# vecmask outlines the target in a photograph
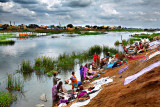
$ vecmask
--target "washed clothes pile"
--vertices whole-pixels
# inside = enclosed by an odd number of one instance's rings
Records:
[[[91,98],[83,102],[77,102],[71,105],[71,107],[78,107],[86,105],[92,100],[90,99],[92,99],[102,90],[100,89],[101,85],[103,85],[114,81],[112,80],[114,79],[107,77],[106,78],[102,78],[94,81],[90,84],[96,84],[94,86],[95,88],[91,91],[86,90],[90,97]]]

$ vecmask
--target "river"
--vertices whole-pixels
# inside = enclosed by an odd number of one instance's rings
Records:
[[[55,58],[59,55],[64,53],[81,52],[86,50],[95,45],[99,45],[103,46],[103,45],[111,47],[115,47],[114,44],[116,40],[121,40],[121,34],[124,40],[125,39],[129,39],[131,35],[137,33],[137,32],[132,33],[130,32],[108,32],[107,34],[101,35],[75,36],[77,37],[68,37],[67,34],[56,34],[48,36],[34,38],[24,39],[13,39],[16,41],[14,45],[9,46],[0,46],[0,91],[1,91],[5,90],[7,77],[6,73],[12,73],[16,72],[16,71],[23,60],[28,60],[32,62],[33,63],[34,59],[41,56],[47,56]],[[24,93],[22,94],[18,94],[18,100],[11,105],[11,107],[32,107],[36,105],[37,104],[41,104],[41,103],[48,107],[52,106],[52,96],[51,92],[52,84],[52,78],[41,75],[43,76],[38,76],[33,73],[31,75],[25,78],[21,75],[19,74],[24,81]],[[57,77],[61,78],[62,81],[66,80],[67,78],[68,80],[71,75],[72,70],[67,72],[61,71],[63,72],[59,73]],[[79,71],[79,66],[78,64],[74,66],[74,70],[78,80],[80,80]],[[46,102],[42,102],[39,98],[42,93],[45,93],[47,97],[48,101]],[[67,89],[71,89],[71,86],[67,85],[63,86]],[[51,38],[51,36],[59,36],[59,38]],[[122,50],[121,47],[116,47],[120,50]]]

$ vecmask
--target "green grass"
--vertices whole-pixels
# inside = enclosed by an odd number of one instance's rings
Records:
[[[25,74],[26,73],[30,73],[34,71],[30,63],[30,61],[22,61],[21,64],[20,69],[18,71]]]
[[[2,91],[1,93],[0,91],[0,107],[9,107],[13,101],[17,100],[17,96],[13,95],[7,91],[6,93],[6,91]]]
[[[92,32],[81,32],[80,36],[81,35],[96,35],[107,34],[107,33],[100,31],[96,31]]]
[[[101,53],[103,49],[102,48],[101,46],[97,45],[90,47],[88,53],[90,54],[88,55],[93,55],[94,53],[99,54]]]
[[[130,44],[132,44],[136,41],[140,41],[142,39],[138,38],[130,38],[129,41]]]
[[[0,45],[14,45],[15,43],[15,41],[11,40],[0,40]]]
[[[147,38],[151,40],[153,40],[154,37],[160,35],[160,33],[154,33],[152,34],[142,34],[136,35],[138,34],[133,35],[133,37],[138,38],[143,38],[141,39]]]
[[[122,45],[124,46],[126,46],[130,43],[128,41],[124,40],[122,40]]]
[[[107,52],[110,52],[109,56],[111,56],[120,52],[118,50],[114,48],[110,48],[107,46],[103,46],[103,52],[105,56]]]
[[[55,63],[53,59],[48,57],[44,57],[46,56],[42,57],[39,57],[35,59],[34,70],[37,72],[35,73],[41,74],[42,73],[46,73],[54,69],[54,63]]]
[[[116,46],[118,46],[120,43],[118,40],[113,44]]]
[[[7,87],[6,88],[10,91],[14,90],[17,91],[22,91],[24,86],[23,85],[23,81],[20,80],[20,77],[14,77],[14,75],[10,74],[8,74],[7,77],[8,77],[7,80]]]

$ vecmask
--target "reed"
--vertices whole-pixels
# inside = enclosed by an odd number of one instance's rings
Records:
[[[128,41],[124,40],[122,40],[122,45],[124,46],[126,46],[130,43]]]
[[[30,63],[30,61],[22,61],[21,63],[21,67],[19,71],[19,72],[26,73],[30,73],[34,71]]]
[[[101,53],[103,49],[102,48],[102,47],[98,45],[94,45],[96,46],[91,46],[93,47],[89,48],[88,54],[89,52],[89,55],[93,55],[94,53],[99,54]]]
[[[8,79],[7,82],[7,87],[6,88],[11,91],[13,90],[18,91],[22,91],[24,86],[23,83],[23,81],[21,81],[20,77],[15,77],[11,74],[7,74]]]
[[[116,46],[118,46],[120,43],[118,40],[113,44]]]
[[[104,55],[106,52],[110,52],[110,54],[115,54],[120,52],[118,50],[114,48],[110,48],[107,46],[103,46],[103,51]]]
[[[35,59],[34,71],[35,69],[38,74],[41,73],[46,73],[52,70],[53,68],[54,70],[54,60],[51,58],[47,57],[43,56],[45,57],[40,57]]]

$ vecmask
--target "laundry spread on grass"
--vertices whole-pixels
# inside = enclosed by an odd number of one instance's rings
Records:
[[[122,73],[123,72],[127,69],[129,65],[125,66],[125,67],[120,69],[118,73]]]
[[[133,75],[129,76],[125,78],[124,85],[126,85],[135,80],[140,76],[149,71],[156,67],[160,66],[160,61],[155,62],[154,64],[152,64],[149,66],[145,68],[139,72]]]
[[[94,81],[90,84],[95,84],[94,87],[95,88],[91,91],[89,90],[85,90],[89,95],[90,97],[91,98],[85,101],[81,102],[77,102],[71,105],[71,107],[78,107],[86,105],[91,101],[92,98],[93,99],[101,90],[102,89],[101,86],[108,83],[113,82],[113,79],[108,77],[104,78],[102,78]]]

